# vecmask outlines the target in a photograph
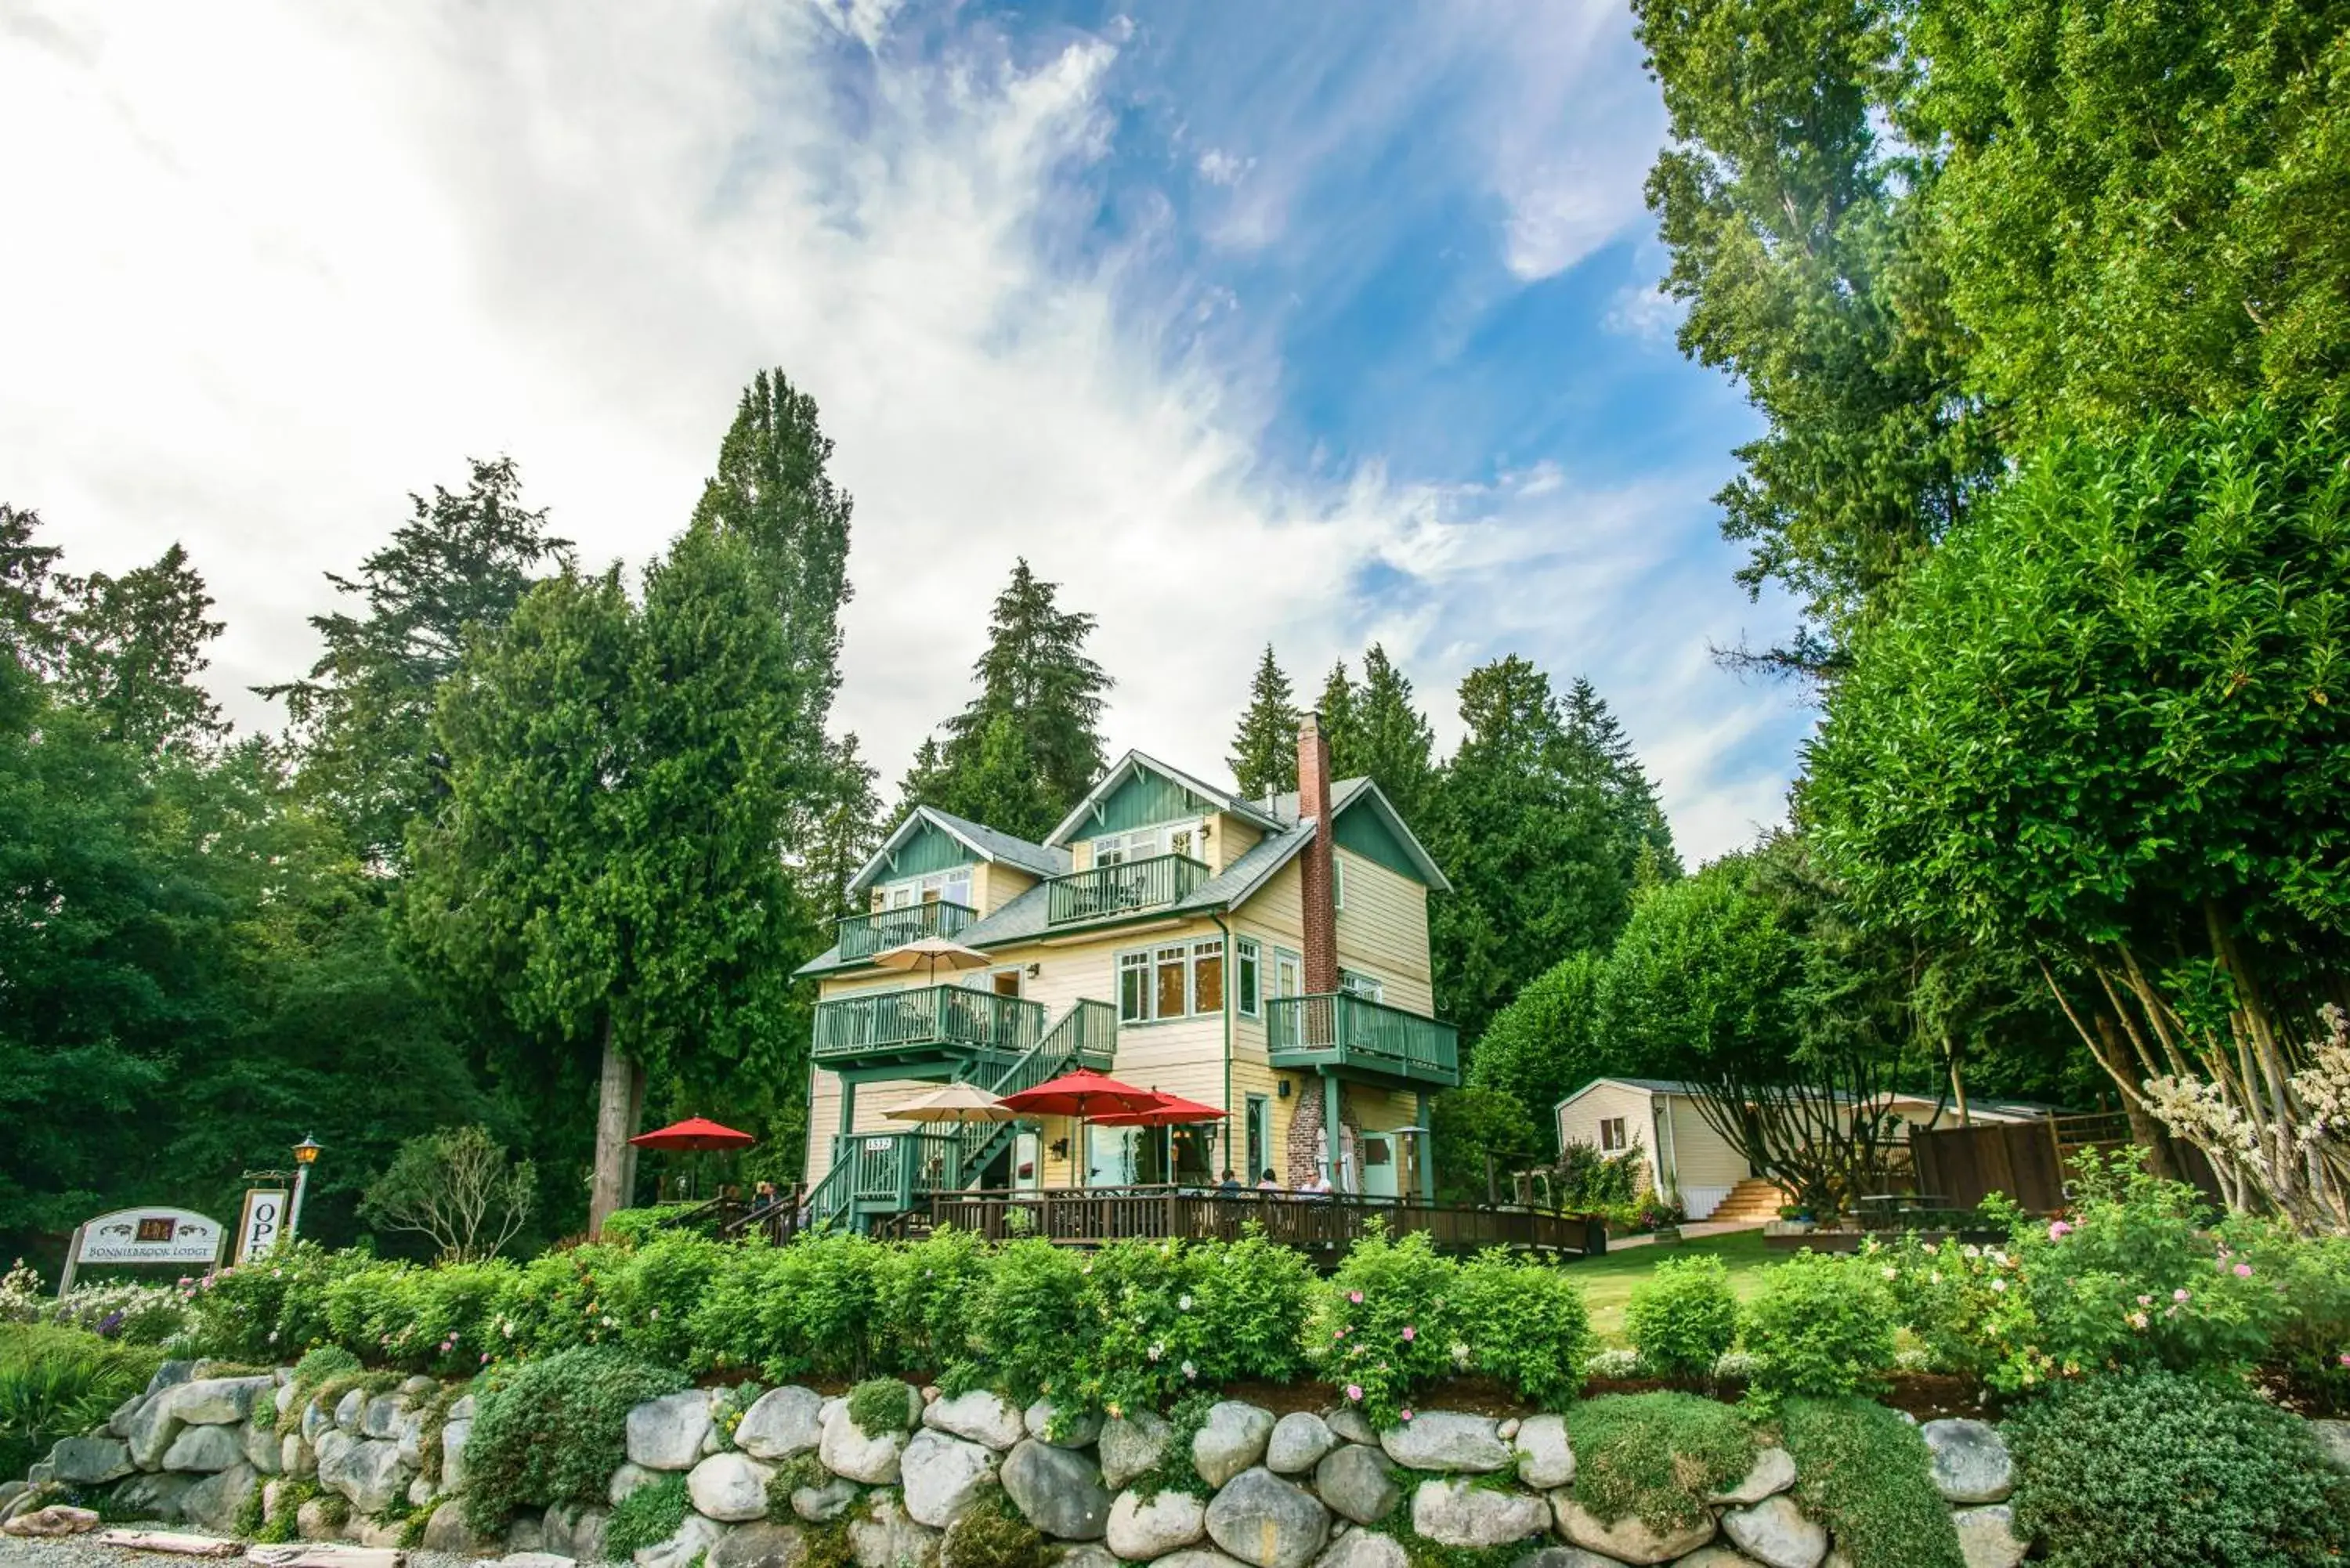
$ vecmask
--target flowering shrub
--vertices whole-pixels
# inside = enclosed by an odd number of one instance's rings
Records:
[[[1894,1364],[1897,1318],[1893,1295],[1870,1259],[1818,1254],[1806,1250],[1765,1272],[1761,1291],[1745,1308],[1742,1337],[1753,1361],[1752,1391],[1765,1406],[1786,1395],[1829,1397],[1856,1393]]]
[[[333,1337],[326,1314],[326,1293],[333,1282],[348,1272],[384,1266],[365,1251],[331,1251],[308,1241],[299,1241],[276,1250],[265,1260],[239,1268],[220,1271],[189,1282],[184,1291],[188,1341],[202,1354],[248,1364],[286,1360]]]
[[[724,1272],[735,1250],[713,1241],[679,1231],[660,1231],[634,1249],[610,1271],[602,1297],[617,1324],[621,1345],[649,1360],[664,1365],[688,1366],[694,1349],[690,1330],[691,1315],[710,1282]]]
[[[1309,1353],[1319,1362],[1323,1376],[1380,1428],[1410,1418],[1409,1397],[1413,1386],[1470,1364],[1472,1349],[1462,1336],[1457,1299],[1460,1271],[1436,1252],[1425,1234],[1415,1233],[1395,1242],[1375,1228],[1355,1245],[1332,1278],[1321,1288],[1308,1326]]]
[[[2241,1369],[2260,1359],[2284,1309],[2277,1270],[2256,1259],[2251,1231],[2240,1243],[2205,1230],[2201,1199],[2192,1188],[2145,1174],[2135,1150],[2106,1158],[2088,1153],[2076,1161],[2075,1208],[2068,1218],[2051,1222],[2004,1206],[1986,1206],[2007,1220],[2011,1235],[2003,1248],[1947,1242],[1930,1251],[1913,1243],[1865,1255],[1895,1289],[1907,1320],[1939,1366],[1982,1378],[1995,1388],[2013,1393],[2094,1369],[2154,1365],[2181,1370]]]
[[[2350,1412],[2350,1238],[2303,1239],[2279,1224],[2240,1220],[2230,1227],[2230,1247],[2273,1292],[2277,1308],[2262,1364],[2308,1402],[2338,1414]]]
[[[1522,1397],[1547,1409],[1563,1409],[1579,1391],[1593,1345],[1588,1315],[1580,1288],[1567,1271],[1518,1261],[1500,1249],[1492,1249],[1461,1268],[1457,1292],[1459,1329],[1476,1369],[1510,1384]]]
[[[1283,1382],[1296,1376],[1302,1365],[1301,1343],[1315,1282],[1313,1271],[1300,1251],[1268,1241],[1253,1222],[1241,1241],[1189,1252],[1195,1263],[1191,1289],[1197,1297],[1204,1340],[1201,1381],[1218,1382],[1247,1377]]]
[[[1662,1376],[1704,1376],[1735,1341],[1739,1308],[1725,1263],[1717,1255],[1700,1253],[1666,1260],[1632,1289],[1627,1309],[1626,1332],[1644,1365]]]
[[[983,1290],[992,1259],[986,1242],[973,1232],[943,1227],[920,1242],[889,1250],[878,1263],[875,1286],[879,1303],[879,1336],[889,1352],[883,1359],[890,1371],[942,1374],[971,1357],[970,1308],[972,1299]]]
[[[160,1345],[182,1331],[186,1322],[186,1289],[124,1282],[84,1286],[60,1301],[48,1294],[38,1273],[18,1259],[8,1272],[0,1275],[0,1324],[45,1324],[76,1328],[130,1344]]]

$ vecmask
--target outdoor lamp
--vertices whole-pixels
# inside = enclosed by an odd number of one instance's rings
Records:
[[[290,1149],[296,1162],[296,1180],[288,1211],[286,1236],[289,1242],[296,1238],[309,1169],[322,1151],[322,1147],[307,1133],[305,1138]]]

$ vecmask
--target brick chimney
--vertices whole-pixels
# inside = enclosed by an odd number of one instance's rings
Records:
[[[1339,990],[1336,925],[1335,883],[1329,748],[1316,712],[1308,710],[1302,718],[1298,733],[1298,808],[1301,820],[1311,816],[1316,824],[1315,836],[1301,857],[1304,961],[1304,984],[1307,994],[1329,994]]]

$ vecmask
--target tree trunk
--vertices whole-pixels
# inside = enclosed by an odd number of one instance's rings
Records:
[[[630,1149],[627,1140],[633,1133],[631,1112],[633,1076],[631,1066],[617,1047],[609,1017],[605,1020],[588,1230],[591,1238],[599,1238],[608,1217],[626,1204],[623,1182]]]
[[[641,1127],[647,1084],[644,1069],[639,1065],[632,1065],[628,1114],[628,1136],[633,1137]],[[620,1185],[620,1208],[633,1206],[637,1191],[639,1151],[635,1145],[624,1143],[625,1160]]]

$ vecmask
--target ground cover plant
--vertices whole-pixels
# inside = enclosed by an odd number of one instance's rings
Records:
[[[121,1401],[143,1390],[161,1357],[152,1347],[121,1344],[79,1329],[49,1325],[0,1325],[0,1479],[18,1478],[60,1438],[80,1435],[103,1423]]]
[[[517,1507],[603,1503],[612,1471],[626,1459],[625,1419],[633,1406],[688,1386],[683,1375],[609,1347],[578,1347],[491,1372],[483,1380],[477,1416],[466,1447],[465,1504],[469,1523],[484,1532],[502,1528]]]
[[[2017,1464],[2016,1529],[2048,1544],[2048,1562],[2067,1568],[2290,1568],[2338,1562],[2350,1549],[2350,1477],[2326,1464],[2306,1426],[2230,1380],[2152,1369],[2100,1374],[2050,1388],[2019,1409],[2005,1428]]]
[[[1632,1517],[1659,1532],[1671,1532],[1700,1521],[1707,1516],[1706,1497],[1732,1486],[1751,1469],[1757,1446],[1747,1417],[1733,1407],[1695,1395],[1661,1392],[1603,1397],[1576,1404],[1566,1415],[1571,1446],[1578,1459],[1572,1489],[1575,1501],[1605,1523]]]
[[[1828,1526],[1844,1558],[1854,1568],[1963,1568],[1963,1559],[1948,1507],[1932,1483],[1928,1451],[1916,1426],[1890,1408],[1866,1399],[1788,1399],[1777,1413],[1781,1441],[1794,1460],[1798,1479],[1794,1493],[1806,1512]]]

